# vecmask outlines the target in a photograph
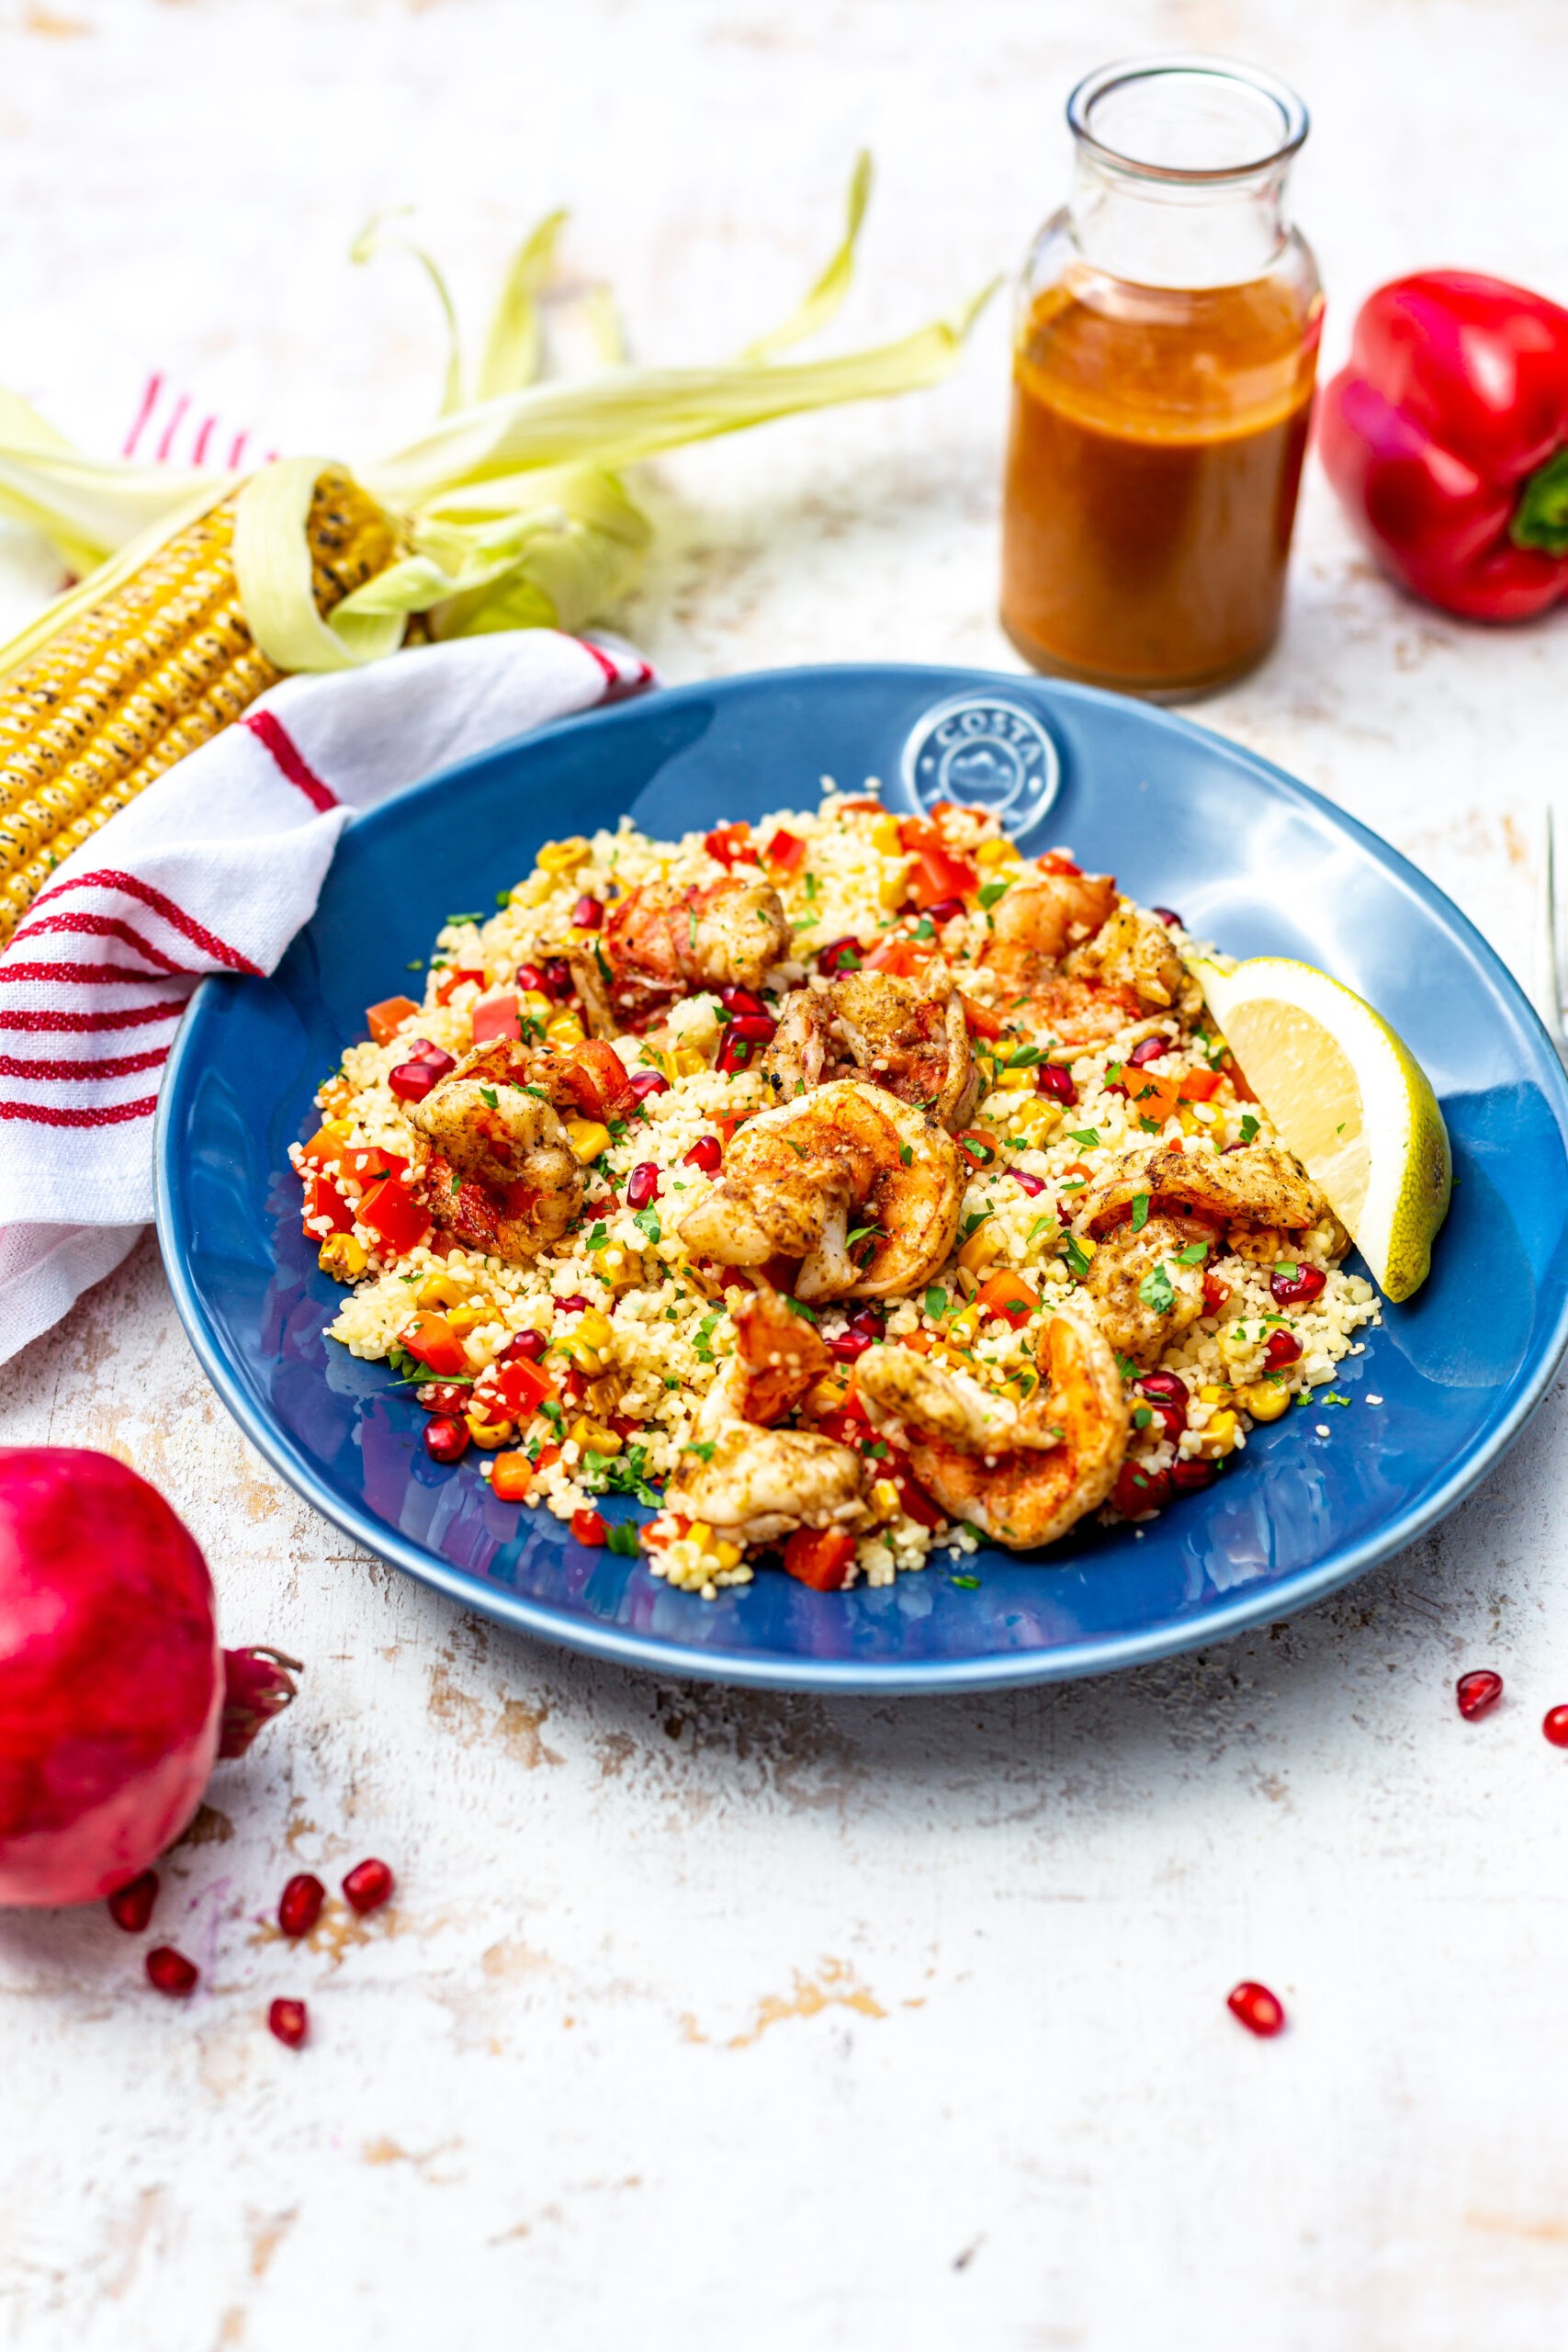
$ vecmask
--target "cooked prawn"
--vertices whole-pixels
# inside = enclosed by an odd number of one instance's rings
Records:
[[[850,971],[827,983],[795,990],[784,1001],[777,1033],[759,1068],[775,1098],[787,1102],[852,1069],[906,1102],[927,1112],[951,1133],[966,1125],[974,1111],[979,1082],[963,1006],[946,967],[938,967],[926,983],[874,970]]]
[[[1010,1011],[1023,1010],[1031,1024],[1048,1030],[1062,1043],[1087,1046],[1106,1041],[1145,1010],[1134,991],[1117,983],[1062,968],[1062,958],[1090,942],[1117,910],[1116,886],[1111,876],[1069,875],[1035,871],[1013,883],[993,910],[993,932],[980,955],[980,967],[994,976],[998,1003]]]
[[[773,885],[760,878],[731,877],[704,885],[643,884],[611,909],[594,951],[574,950],[569,960],[595,1035],[614,1035],[647,1024],[674,1000],[696,988],[717,988],[731,984],[755,989],[789,946],[790,933],[781,900]]]
[[[679,1222],[680,1235],[693,1253],[728,1265],[761,1265],[776,1257],[801,1261],[795,1294],[804,1300],[884,1296],[919,1288],[941,1267],[955,1240],[964,1187],[956,1149],[945,1132],[896,1097],[859,1080],[839,1080],[759,1114],[737,1133],[721,1176]]]
[[[773,1428],[832,1363],[811,1322],[792,1313],[776,1293],[765,1290],[734,1299],[737,1348],[698,1410],[693,1441],[667,1488],[664,1506],[738,1544],[770,1544],[801,1527],[859,1526],[868,1521],[863,1458],[852,1448],[815,1433]]]
[[[564,1234],[582,1207],[584,1182],[557,1104],[576,1105],[559,1057],[528,1052],[504,1039],[474,1048],[407,1114],[416,1132],[413,1191],[438,1227],[466,1244],[514,1263],[525,1262]]]
[[[1196,1011],[1202,995],[1174,949],[1166,923],[1127,903],[1118,906],[1090,940],[1072,952],[1065,964],[1067,976],[1133,994],[1142,1010],[1164,1011],[1179,1006],[1184,1011]]]
[[[1107,1498],[1126,1450],[1131,1420],[1114,1356],[1103,1337],[1088,1321],[1060,1311],[1044,1325],[1040,1349],[1040,1385],[1021,1408],[986,1391],[974,1379],[895,1344],[870,1349],[857,1363],[856,1385],[875,1425],[908,1451],[916,1476],[948,1513],[1017,1550],[1051,1544]]]

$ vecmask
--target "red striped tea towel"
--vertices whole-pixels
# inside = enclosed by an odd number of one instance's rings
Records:
[[[212,972],[269,973],[312,910],[341,832],[353,816],[444,766],[547,722],[650,684],[649,666],[626,649],[532,629],[412,650],[357,671],[288,680],[259,699],[241,721],[179,763],[61,866],[0,955],[0,1362],[59,1319],[80,1294],[124,1258],[152,1213],[152,1132],[160,1077],[183,1011],[200,977]]]

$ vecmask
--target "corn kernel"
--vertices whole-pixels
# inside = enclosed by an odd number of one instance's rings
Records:
[[[720,1540],[715,1544],[713,1554],[715,1564],[717,1568],[728,1571],[739,1566],[743,1555],[740,1547],[729,1542]]]
[[[519,1007],[522,1017],[536,1019],[547,1024],[553,1014],[551,999],[539,990],[525,990],[519,993]]]
[[[1282,1384],[1266,1380],[1239,1386],[1235,1392],[1236,1400],[1252,1419],[1259,1422],[1271,1422],[1283,1417],[1291,1403],[1290,1392]]]
[[[958,1264],[967,1272],[978,1274],[999,1254],[1000,1245],[993,1234],[991,1224],[988,1220],[973,1233],[958,1251]]]
[[[462,1336],[498,1319],[496,1311],[486,1304],[460,1306],[447,1310],[446,1319],[451,1329]]]
[[[1028,1091],[1032,1089],[1034,1082],[1034,1070],[1031,1068],[1025,1067],[1015,1069],[1001,1069],[995,1072],[994,1084],[998,1089],[1013,1091]]]
[[[603,1455],[614,1455],[622,1451],[623,1441],[617,1433],[604,1425],[594,1421],[584,1416],[580,1416],[570,1426],[568,1436],[582,1449],[592,1451]]]
[[[873,1484],[870,1498],[872,1507],[878,1522],[886,1522],[897,1515],[900,1508],[900,1497],[896,1484],[891,1479],[880,1478]]]
[[[874,820],[868,829],[871,843],[880,854],[896,856],[901,852],[897,822],[894,816],[885,813]]]
[[[687,1045],[677,1047],[672,1057],[676,1076],[694,1075],[706,1071],[709,1066],[706,1057],[695,1046]]]
[[[700,1553],[706,1553],[713,1544],[714,1537],[712,1527],[708,1523],[696,1521],[691,1523],[687,1530],[685,1541],[689,1543]]]
[[[332,1156],[346,1146],[353,1132],[353,1119],[341,1117],[326,1123],[310,1137],[304,1148],[307,1159],[317,1159]]]
[[[971,1345],[978,1329],[980,1311],[976,1303],[971,1301],[952,1321],[947,1328],[946,1336],[950,1342],[956,1346]]]
[[[574,1012],[565,1012],[556,1014],[546,1025],[546,1035],[549,1043],[561,1049],[584,1042],[586,1034],[581,1021]]]
[[[416,1295],[416,1304],[421,1309],[437,1311],[461,1305],[467,1295],[466,1290],[449,1276],[441,1275],[431,1278],[423,1284]]]
[[[1228,1385],[1224,1385],[1212,1384],[1200,1386],[1199,1394],[1200,1401],[1210,1404],[1223,1404],[1228,1399],[1232,1392]]]
[[[1214,1413],[1206,1427],[1199,1435],[1198,1446],[1201,1456],[1211,1459],[1223,1458],[1235,1449],[1240,1433],[1236,1414],[1227,1408]]]
[[[367,1253],[363,1244],[352,1234],[340,1232],[331,1235],[321,1245],[318,1254],[319,1267],[335,1281],[345,1284],[355,1281],[365,1272],[367,1262]]]
[[[849,1392],[849,1382],[840,1374],[829,1374],[818,1379],[808,1392],[805,1402],[807,1412],[818,1416],[842,1409]]]
[[[597,1159],[610,1146],[611,1138],[608,1128],[602,1124],[579,1117],[572,1117],[563,1122],[571,1149],[579,1162],[585,1165]]]
[[[884,877],[878,887],[878,902],[885,911],[896,911],[904,904],[908,892],[908,860],[901,860],[896,868],[891,869]]]
[[[471,1441],[484,1451],[498,1451],[506,1447],[515,1433],[514,1423],[510,1420],[491,1423],[473,1412],[464,1417]]]
[[[1062,1106],[1042,1096],[1036,1095],[1009,1112],[1013,1130],[1027,1136],[1038,1146],[1061,1124],[1065,1114]]]
[[[537,853],[536,865],[545,874],[557,876],[572,874],[590,859],[591,852],[589,842],[581,837],[570,837],[563,840],[545,843]]]
[[[1021,854],[1010,840],[1002,838],[984,842],[975,853],[976,864],[981,867],[990,867],[1021,861]]]

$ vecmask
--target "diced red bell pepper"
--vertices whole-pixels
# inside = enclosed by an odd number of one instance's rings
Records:
[[[705,847],[709,854],[728,869],[738,861],[756,863],[757,854],[749,824],[742,822],[732,822],[709,832],[705,838]]]
[[[411,1016],[417,1013],[421,1008],[407,996],[398,996],[378,1002],[367,1008],[367,1022],[372,1041],[382,1046],[390,1043],[401,1024]]]
[[[933,946],[913,941],[906,935],[896,934],[880,942],[867,953],[863,960],[865,969],[884,972],[895,978],[913,978],[923,972],[936,951]]]
[[[414,1198],[409,1188],[392,1175],[372,1186],[358,1204],[358,1220],[376,1234],[394,1254],[402,1255],[416,1246],[429,1229],[432,1222],[427,1212]]]
[[[909,898],[918,908],[930,908],[949,898],[964,898],[975,893],[978,883],[975,866],[935,844],[916,850],[907,881]]]
[[[451,967],[444,973],[436,987],[436,1002],[443,1006],[447,1004],[459,986],[468,983],[482,987],[485,979],[484,970],[472,967]]]
[[[437,1377],[451,1377],[467,1371],[467,1357],[461,1337],[440,1313],[421,1311],[398,1335],[397,1344],[406,1352],[426,1365]]]
[[[1042,855],[1036,862],[1040,870],[1047,874],[1075,878],[1082,874],[1083,869],[1070,858],[1058,852],[1050,852]]]
[[[472,1041],[476,1046],[503,1038],[514,1042],[522,1040],[519,997],[513,991],[487,998],[475,1007],[472,1019]]]
[[[607,1527],[603,1516],[592,1509],[579,1509],[571,1514],[570,1530],[573,1536],[579,1543],[590,1547],[598,1548],[604,1546],[607,1541]]]
[[[959,999],[970,1034],[993,1042],[1003,1035],[1003,1023],[998,1015],[960,990]]]
[[[800,1529],[789,1537],[784,1548],[784,1565],[787,1573],[817,1591],[832,1591],[842,1588],[855,1555],[855,1537],[842,1531]]]
[[[1221,1073],[1214,1070],[1204,1069],[1187,1072],[1179,1081],[1179,1099],[1186,1102],[1202,1102],[1212,1099],[1223,1081]]]
[[[908,1458],[891,1448],[889,1458],[884,1466],[886,1475],[891,1477],[898,1491],[901,1509],[905,1515],[927,1529],[934,1529],[945,1523],[947,1515],[915,1477]]]
[[[763,852],[764,862],[774,874],[787,880],[800,869],[804,861],[807,846],[805,841],[784,828],[778,828],[765,845]]]
[[[535,1363],[518,1356],[488,1375],[485,1384],[487,1396],[492,1396],[505,1409],[502,1417],[521,1419],[528,1418],[554,1393],[552,1381]]]
[[[328,1230],[334,1233],[349,1230],[354,1222],[354,1213],[329,1177],[314,1173],[305,1180],[302,1228],[310,1238],[320,1239],[319,1221],[324,1217],[328,1220]]]
[[[1205,1272],[1203,1278],[1203,1311],[1206,1316],[1216,1316],[1227,1302],[1230,1295],[1230,1287],[1211,1272]]]

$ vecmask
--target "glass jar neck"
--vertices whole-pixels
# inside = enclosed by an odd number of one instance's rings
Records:
[[[1146,286],[1197,289],[1245,283],[1263,277],[1277,260],[1287,237],[1285,197],[1290,158],[1274,160],[1256,173],[1198,184],[1151,177],[1118,164],[1082,141],[1077,145],[1069,213],[1075,243],[1089,264],[1111,276]]]

